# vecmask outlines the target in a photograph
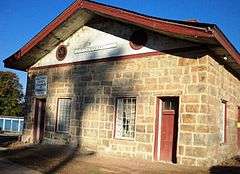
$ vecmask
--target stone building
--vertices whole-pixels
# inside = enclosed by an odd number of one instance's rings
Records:
[[[90,1],[78,0],[67,9],[48,25],[29,42],[18,51],[4,61],[6,67],[24,71],[28,73],[27,92],[27,103],[28,109],[24,131],[23,142],[66,143],[78,145],[82,148],[93,150],[100,154],[167,162],[188,165],[203,166],[215,164],[238,153],[240,137],[238,126],[240,99],[240,57],[238,52],[216,25],[191,21],[183,21],[169,20],[152,17]]]

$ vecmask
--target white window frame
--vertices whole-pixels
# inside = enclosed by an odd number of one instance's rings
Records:
[[[227,127],[227,101],[225,100],[221,100],[220,118],[219,125],[219,127],[220,131],[219,129],[220,144],[222,144],[226,143],[226,135],[227,129],[226,131]]]
[[[115,123],[115,127],[114,134],[116,139],[133,140],[134,140],[136,131],[136,97],[119,97],[117,98],[116,99],[116,104]],[[125,107],[129,107],[129,105],[130,105],[130,113],[125,114],[131,117],[131,118],[128,117],[127,121],[129,121],[128,129],[130,129],[129,134],[131,134],[127,136],[128,132],[125,132],[123,129],[124,125],[123,124],[123,113],[121,112],[125,112]],[[131,104],[129,104],[128,103],[130,99],[131,101]],[[125,106],[123,105],[125,99]],[[134,103],[133,105],[132,103],[133,101]],[[120,102],[121,100],[121,104]],[[127,104],[128,106],[126,106]],[[126,120],[126,117],[125,118]]]
[[[67,133],[69,132],[70,124],[71,111],[72,109],[71,110],[72,105],[72,101],[71,98],[58,98],[57,105],[57,119],[56,128],[56,132],[63,133]],[[69,110],[70,110],[68,114],[69,114],[68,117],[68,122],[67,120],[68,124],[66,130],[61,130],[59,129],[60,117],[62,113],[61,114],[61,110],[60,106],[61,108],[60,101],[62,100],[69,100],[70,106],[69,105]]]

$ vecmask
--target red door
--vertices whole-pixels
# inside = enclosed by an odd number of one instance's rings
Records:
[[[238,119],[237,128],[238,130],[237,129],[238,143],[238,148],[240,151],[240,107],[238,107]]]
[[[154,159],[176,163],[177,162],[176,155],[177,144],[178,126],[178,112],[179,98],[177,97],[163,97],[157,99],[157,103],[156,112],[157,113],[155,121],[155,134],[154,155]]]
[[[161,133],[160,153],[160,160],[167,161],[172,161],[173,151],[173,147],[174,129],[174,119],[175,111],[173,110],[163,110],[162,114]]]
[[[44,99],[36,99],[35,112],[34,121],[33,138],[34,143],[41,143],[42,139],[43,140],[45,125],[45,112],[46,100]]]

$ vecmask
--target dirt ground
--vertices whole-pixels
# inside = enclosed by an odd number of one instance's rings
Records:
[[[0,134],[0,147],[4,147],[7,146],[12,143],[17,141],[19,138],[19,136],[15,134]]]
[[[222,173],[240,173],[240,157],[236,157],[236,159],[232,159],[226,162],[220,166],[214,166],[211,168],[189,167],[177,165],[158,163],[160,162],[152,162],[136,160],[116,158],[110,157],[101,157],[96,154],[92,152],[85,152],[76,150],[74,147],[65,145],[16,145],[11,147],[6,151],[0,151],[0,155],[1,159],[4,159],[18,164],[31,169],[39,171],[46,174],[54,173],[61,174],[118,174],[122,173],[129,174],[143,174],[147,173],[152,174],[191,174]]]

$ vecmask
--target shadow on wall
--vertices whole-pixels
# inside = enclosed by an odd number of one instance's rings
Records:
[[[145,91],[140,91],[136,88],[136,84],[147,89],[149,84],[145,84],[143,77],[144,75],[147,79],[149,75],[148,68],[140,67],[133,60],[129,60],[127,64],[123,61],[110,61],[100,62],[96,60],[88,64],[78,64],[67,67],[60,67],[52,69],[48,69],[34,72],[32,78],[32,85],[34,82],[34,77],[39,72],[47,74],[50,78],[51,84],[48,85],[50,90],[47,98],[53,101],[47,101],[51,103],[56,103],[56,97],[61,97],[67,96],[72,99],[73,107],[70,127],[71,131],[69,139],[75,143],[79,148],[83,144],[90,149],[97,150],[97,144],[101,146],[108,147],[110,145],[108,140],[113,137],[115,107],[116,97],[122,97],[126,96],[137,97],[141,94],[143,98],[142,100],[148,100],[149,94]],[[195,53],[189,54],[189,49],[182,52],[164,51],[165,53],[188,58],[196,59],[205,55],[205,53],[198,49]],[[75,156],[73,155],[61,162],[57,168],[63,166]],[[124,38],[119,32],[113,33],[110,25],[109,28],[103,28],[116,36]],[[48,111],[51,118],[56,119],[56,115],[55,111]],[[120,54],[124,51],[120,48],[114,50],[114,54]],[[54,128],[48,131],[61,136],[65,136],[58,133],[54,133]],[[64,94],[59,96],[57,91],[52,89],[58,88],[59,92]],[[91,57],[97,56],[98,52],[93,52]],[[81,142],[82,138],[87,139],[87,142]],[[53,119],[52,122],[53,127],[55,126],[55,122]],[[65,91],[65,86],[69,87],[67,91]],[[149,62],[148,64],[140,66],[148,66]],[[151,47],[151,44],[146,46]],[[154,46],[152,49],[156,49]],[[59,85],[60,82],[63,85]],[[162,74],[156,75],[159,76]]]
[[[118,84],[117,86],[122,86],[122,89],[119,88],[119,90],[114,88],[113,80],[116,73],[114,73],[119,65],[120,64],[112,61],[110,62],[101,62],[90,64],[76,65],[71,69],[66,72],[66,76],[70,78],[70,82],[72,82],[73,88],[73,95],[74,111],[73,116],[74,115],[72,126],[76,125],[72,133],[78,146],[81,146],[81,137],[84,137],[88,139],[87,146],[91,149],[96,150],[99,139],[100,134],[99,129],[104,123],[109,122],[113,123],[114,115],[115,95],[114,91],[117,91],[118,95],[123,95],[131,96],[136,95],[133,91],[133,83],[131,78],[125,80],[121,80],[122,85]],[[105,138],[111,138],[112,134],[113,124],[111,124],[105,132]],[[122,52],[121,48],[114,50],[114,54],[121,54]],[[97,52],[90,56],[92,57],[97,56]],[[128,87],[125,90],[123,86]],[[102,129],[105,129],[103,125]]]
[[[77,145],[80,146],[80,137],[87,137],[90,142],[89,146],[94,145],[90,148],[97,150],[95,144],[103,143],[105,147],[109,145],[108,141],[102,142],[98,142],[100,137],[104,137],[101,139],[110,139],[113,135],[115,111],[114,113],[116,97],[132,96],[136,97],[140,94],[135,85],[144,85],[143,78],[142,80],[140,75],[149,73],[147,70],[137,66],[134,61],[128,61],[128,65],[123,62],[125,61],[100,61],[96,60],[89,64],[83,64],[75,65],[62,74],[60,78],[64,81],[67,79],[71,84],[73,91],[69,90],[73,93],[74,113],[73,121],[70,125],[75,126],[72,133],[77,141]],[[105,25],[103,20],[107,20],[103,18],[102,21],[98,19],[90,21],[87,25],[101,31],[104,31],[112,35],[128,40],[132,32],[139,29],[138,27],[130,25],[130,30],[120,31],[118,25],[124,25],[126,29],[129,26],[120,22],[115,26]],[[198,48],[195,50],[191,50],[181,49],[177,51],[175,50],[169,50],[163,52],[165,53],[192,59],[196,59],[206,55],[206,50]],[[118,48],[109,53],[109,58],[112,55],[120,55],[125,51],[121,48]],[[153,43],[145,45],[148,47],[155,50],[160,49]],[[152,39],[157,34],[149,30],[149,35]],[[98,52],[92,52],[90,57],[99,57]],[[151,39],[152,42],[157,40]]]

